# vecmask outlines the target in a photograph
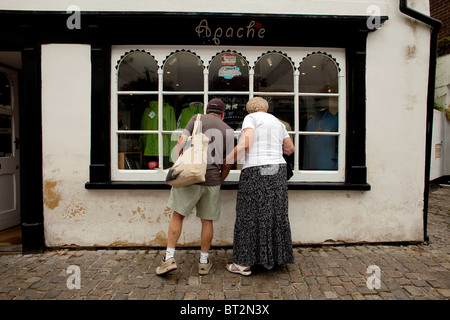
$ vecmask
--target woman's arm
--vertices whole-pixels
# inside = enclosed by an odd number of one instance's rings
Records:
[[[290,137],[286,137],[288,138],[283,139],[283,154],[290,155],[295,151],[295,147],[291,138]]]
[[[236,162],[244,156],[248,151],[254,142],[255,138],[255,130],[251,128],[246,128],[241,132],[241,137],[237,145],[233,150],[233,151],[228,154],[225,159],[225,164],[229,164],[231,165]]]

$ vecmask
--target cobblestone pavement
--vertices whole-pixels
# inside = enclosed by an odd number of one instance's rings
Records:
[[[0,300],[30,300],[34,299],[81,300],[129,300],[133,299],[152,300],[278,300],[414,300],[419,299],[450,300],[450,267],[449,240],[450,188],[441,188],[431,192],[429,214],[429,244],[387,245],[354,245],[311,247],[294,247],[295,263],[269,270],[257,270],[249,277],[244,277],[227,272],[224,267],[232,258],[232,249],[215,249],[210,252],[215,265],[209,275],[199,276],[197,270],[198,250],[177,250],[176,256],[179,269],[164,277],[155,276],[155,268],[159,265],[164,250],[51,250],[41,254],[26,255],[18,254],[0,254]],[[368,273],[368,266],[379,266],[379,278],[375,269]]]

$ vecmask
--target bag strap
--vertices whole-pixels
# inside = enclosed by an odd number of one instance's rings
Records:
[[[198,112],[197,117],[194,123],[194,127],[191,135],[193,136],[194,135],[198,133],[197,131],[198,131],[200,126],[201,120],[201,114],[199,113]]]

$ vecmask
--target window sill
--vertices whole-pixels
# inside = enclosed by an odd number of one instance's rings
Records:
[[[154,182],[144,181],[140,182],[122,181],[115,181],[111,182],[88,182],[84,185],[86,189],[107,189],[111,190],[134,189],[170,189],[170,186],[163,182]],[[367,191],[371,190],[371,186],[367,183],[363,184],[332,183],[325,183],[301,182],[303,183],[295,182],[289,182],[288,185],[289,190],[354,190]],[[221,190],[238,190],[238,182],[223,182]]]

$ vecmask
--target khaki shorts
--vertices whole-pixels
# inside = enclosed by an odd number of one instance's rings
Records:
[[[191,185],[186,187],[174,188],[171,189],[170,196],[167,206],[171,209],[186,217],[188,217],[194,208],[196,206],[196,216],[202,219],[209,220],[217,220],[220,216],[221,199],[220,194],[220,185],[214,186]]]

